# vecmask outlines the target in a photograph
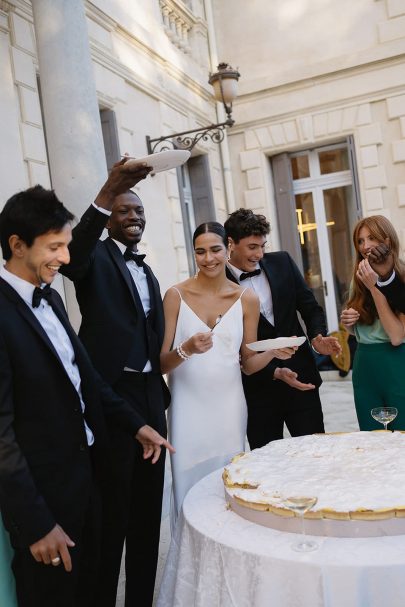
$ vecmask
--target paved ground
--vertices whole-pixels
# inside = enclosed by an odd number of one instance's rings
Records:
[[[324,380],[321,390],[321,394],[325,423],[325,428],[327,432],[345,431],[353,431],[358,430],[357,419],[355,413],[353,397],[352,385],[350,376],[343,379],[339,378],[338,373],[334,371],[330,371],[322,373]],[[158,588],[159,586],[170,541],[169,514],[169,507],[171,480],[170,467],[168,464],[165,482],[165,490],[161,534],[161,540],[159,554],[159,562],[156,587]],[[124,588],[125,580],[123,572],[121,572],[120,584],[116,607],[124,607]]]

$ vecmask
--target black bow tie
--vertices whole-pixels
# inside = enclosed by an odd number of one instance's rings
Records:
[[[35,288],[33,292],[32,302],[32,306],[35,308],[39,307],[42,298],[44,298],[50,305],[52,297],[52,292],[51,288],[49,284],[48,284],[43,288],[35,287]]]
[[[259,268],[255,270],[250,272],[242,272],[240,276],[239,277],[239,281],[242,281],[248,278],[251,278],[260,274],[261,273],[261,269]]]
[[[144,261],[143,261],[146,256],[145,254],[138,254],[133,251],[129,248],[128,247],[124,253],[124,258],[126,261],[133,260],[138,266],[142,266],[144,265]]]

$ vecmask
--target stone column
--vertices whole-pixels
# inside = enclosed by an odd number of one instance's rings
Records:
[[[78,218],[94,198],[107,175],[106,163],[96,91],[83,0],[32,0],[32,4],[36,37],[45,127],[52,185],[58,196]],[[77,328],[78,320],[74,292],[69,281],[65,281],[67,305],[71,319]]]

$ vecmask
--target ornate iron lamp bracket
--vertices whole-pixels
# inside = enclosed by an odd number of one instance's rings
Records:
[[[148,153],[150,154],[172,149],[182,149],[191,151],[200,140],[205,141],[211,140],[214,143],[220,143],[224,138],[224,134],[226,127],[230,127],[235,123],[229,116],[226,121],[221,123],[209,125],[209,126],[187,131],[177,133],[158,138],[151,139],[148,135],[146,138]]]

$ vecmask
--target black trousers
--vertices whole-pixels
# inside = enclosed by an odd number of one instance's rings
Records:
[[[72,572],[66,573],[62,562],[59,566],[46,565],[35,561],[28,547],[21,548],[11,533],[11,539],[15,552],[12,566],[16,580],[18,607],[87,607],[92,604],[97,580],[100,550],[101,508],[99,490],[94,483],[92,489],[84,519],[72,520],[67,525],[63,525],[64,529],[75,543],[74,547],[69,549],[72,562]]]
[[[125,592],[125,607],[148,607],[152,605],[159,545],[164,475],[165,452],[162,453],[157,463],[152,465],[150,460],[143,460],[141,445],[132,437],[120,429],[110,427],[112,459],[110,476],[101,481],[102,501],[102,544],[98,587],[94,607],[115,607],[118,582],[124,543],[126,547],[125,566],[126,575]],[[164,436],[166,435],[166,427],[161,379],[160,375],[124,372],[122,378],[113,386],[114,390],[141,413],[148,424]]]
[[[246,394],[248,409],[247,437],[251,449],[259,448],[271,441],[283,438],[283,427],[285,422],[291,436],[297,436],[324,432],[323,415],[318,389],[307,391],[300,391],[292,388],[283,382],[275,381],[264,394]]]

